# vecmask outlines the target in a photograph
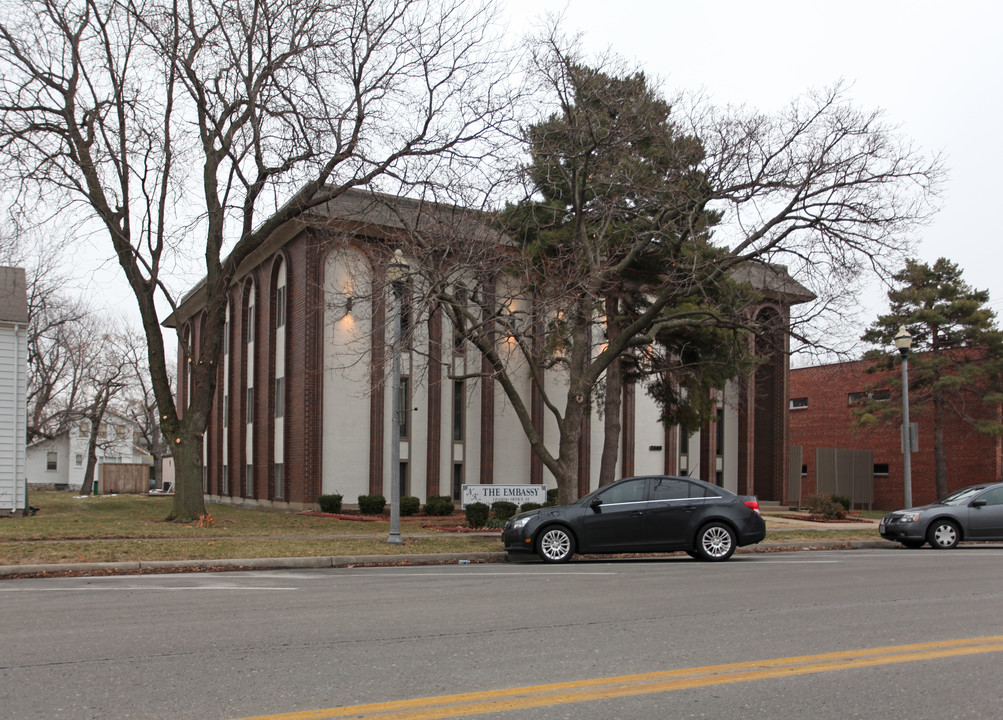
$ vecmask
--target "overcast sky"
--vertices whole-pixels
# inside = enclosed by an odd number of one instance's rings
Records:
[[[661,81],[666,93],[701,90],[717,104],[743,104],[771,112],[811,87],[825,87],[840,79],[848,81],[850,98],[862,109],[884,109],[886,119],[923,148],[944,153],[949,174],[942,209],[932,225],[918,230],[920,259],[932,262],[943,255],[961,266],[970,285],[990,291],[993,308],[1003,314],[1003,251],[997,217],[1001,204],[1003,157],[1003,4],[968,0],[951,2],[851,0],[835,3],[770,0],[700,2],[672,0],[570,0],[504,0],[512,32],[526,32],[544,13],[563,13],[567,32],[583,31],[585,52],[612,51]],[[867,323],[886,308],[884,291],[875,290],[867,301],[872,310],[861,319]]]

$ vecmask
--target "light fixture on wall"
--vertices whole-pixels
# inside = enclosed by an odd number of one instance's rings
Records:
[[[346,296],[345,305],[345,314],[346,316],[351,314],[353,309],[354,301],[354,297],[350,294]]]

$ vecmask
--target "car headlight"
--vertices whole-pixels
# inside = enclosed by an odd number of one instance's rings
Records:
[[[518,530],[525,526],[530,520],[532,516],[515,517],[509,521],[509,528],[513,530]]]
[[[913,513],[909,513],[901,514],[897,516],[897,521],[901,523],[908,523],[917,522],[920,517],[920,513],[917,512]]]

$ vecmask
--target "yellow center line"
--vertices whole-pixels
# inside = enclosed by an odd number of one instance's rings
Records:
[[[324,720],[347,717],[369,720],[431,720],[656,693],[782,677],[786,677],[1003,651],[1003,635],[893,646],[655,672],[550,684],[377,703],[248,718],[243,720]]]

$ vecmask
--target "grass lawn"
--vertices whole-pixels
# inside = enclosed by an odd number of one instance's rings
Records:
[[[447,518],[420,516],[402,518],[403,546],[386,544],[390,521],[385,515],[378,519],[347,519],[245,509],[219,504],[206,505],[213,522],[207,527],[164,522],[171,508],[172,498],[123,495],[78,497],[70,492],[32,491],[29,502],[41,510],[32,517],[0,519],[0,565],[151,560],[202,560],[237,558],[289,557],[503,551],[500,535],[483,536],[444,531],[437,528],[464,524],[462,516]],[[870,529],[840,529],[840,525],[821,524],[819,528],[771,530],[768,522],[767,542],[807,542],[823,540],[878,540],[877,525]]]

